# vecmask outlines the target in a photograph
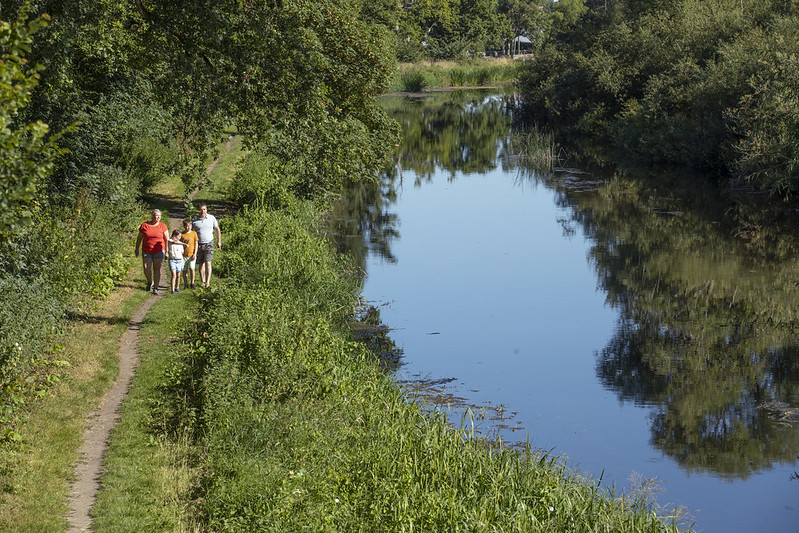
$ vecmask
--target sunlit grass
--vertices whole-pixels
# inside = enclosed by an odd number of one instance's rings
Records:
[[[197,482],[197,474],[187,436],[178,429],[167,438],[163,431],[169,411],[163,399],[162,387],[173,364],[187,348],[183,342],[185,327],[192,322],[192,317],[197,311],[198,302],[192,291],[185,291],[177,295],[165,295],[150,311],[140,329],[139,344],[140,361],[129,392],[121,408],[121,422],[114,428],[104,460],[104,474],[101,479],[102,487],[93,510],[93,530],[114,532],[171,531],[191,530],[192,519],[188,511],[192,491]]]
[[[117,373],[118,363],[117,355],[120,339],[134,310],[149,296],[137,287],[143,286],[140,269],[132,269],[126,281],[98,309],[88,309],[86,316],[73,321],[63,334],[54,339],[54,343],[64,347],[57,355],[58,359],[69,361],[69,366],[61,369],[60,381],[44,399],[33,402],[29,407],[19,430],[25,439],[21,447],[14,453],[4,454],[0,458],[11,469],[12,475],[6,490],[0,497],[0,532],[33,532],[66,530],[68,483],[74,477],[74,466],[82,439],[87,414],[98,407],[100,399],[110,388]]]
[[[462,64],[451,62],[424,62],[399,65],[389,88],[389,93],[396,92],[420,92],[428,89],[452,87],[482,87],[495,83],[510,82],[516,78],[521,64],[509,59],[484,59]]]

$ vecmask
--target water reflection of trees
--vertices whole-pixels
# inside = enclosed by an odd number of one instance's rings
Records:
[[[790,415],[799,407],[799,341],[796,336],[799,269],[795,241],[790,234],[775,234],[774,225],[765,226],[761,215],[744,215],[743,202],[722,201],[711,187],[682,190],[662,176],[657,180],[633,179],[616,175],[589,193],[565,180],[549,180],[558,193],[561,205],[571,207],[573,223],[580,226],[593,243],[589,256],[598,274],[598,283],[621,316],[616,334],[598,356],[597,373],[604,385],[618,394],[620,398],[653,408],[652,443],[691,471],[709,471],[728,476],[746,477],[777,462],[793,463],[799,450],[798,420]],[[742,221],[760,220],[759,232],[768,234],[773,246],[760,244],[742,232]]]
[[[664,175],[629,175],[619,171],[607,178],[564,172],[547,176],[531,173],[527,176],[555,190],[560,204],[572,213],[564,228],[570,231],[581,229],[592,243],[589,259],[597,272],[598,284],[621,317],[615,335],[597,356],[597,374],[602,383],[621,398],[652,410],[652,444],[674,458],[686,469],[744,478],[777,462],[794,463],[799,450],[799,339],[796,334],[799,323],[799,265],[794,228],[799,227],[796,212],[776,213],[757,206],[752,196],[720,198],[717,186],[694,180],[691,189],[684,189],[685,180]],[[402,170],[414,170],[416,187],[444,168],[453,178],[456,172],[488,172],[500,162],[507,169],[515,159],[509,141],[508,100],[474,95],[444,102],[400,100],[388,105],[406,132],[395,168],[381,178],[379,186],[354,185],[349,192],[350,201],[337,216],[345,225],[346,245],[363,264],[369,250],[392,262],[391,243],[398,234],[396,215],[389,212],[403,183]]]
[[[429,98],[387,98],[384,102],[389,114],[402,125],[403,138],[398,150],[394,166],[382,174],[376,183],[351,183],[346,188],[343,201],[339,202],[333,214],[333,232],[340,250],[349,252],[361,267],[365,266],[367,254],[371,252],[389,262],[397,261],[391,250],[392,241],[399,236],[397,215],[390,211],[397,198],[397,190],[403,186],[403,171],[413,170],[415,187],[430,179],[437,170],[446,170],[452,180],[457,172],[472,173],[485,173],[497,167],[497,161],[506,161],[510,150],[511,109],[516,104],[513,96],[490,95],[485,91],[460,91]]]
[[[497,167],[497,153],[508,145],[512,118],[508,110],[515,103],[512,96],[488,95],[484,92],[464,92],[455,92],[443,99],[397,99],[389,107],[390,113],[402,126],[404,134],[397,158],[398,166],[404,170],[410,169],[415,172],[415,183],[430,179],[435,172],[442,169],[449,172],[451,180],[457,172],[470,173],[485,173]]]

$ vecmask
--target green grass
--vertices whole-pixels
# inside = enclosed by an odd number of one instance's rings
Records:
[[[193,317],[199,310],[194,291],[184,291],[179,294],[165,296],[151,309],[139,332],[140,361],[129,392],[121,408],[121,420],[114,430],[104,460],[105,473],[101,479],[102,487],[93,511],[95,531],[129,532],[152,531],[180,531],[185,527],[191,529],[192,518],[189,514],[188,507],[197,476],[187,437],[177,428],[171,427],[165,416],[171,409],[165,400],[163,386],[174,365],[188,349],[186,343],[186,327],[193,322]]]
[[[133,312],[149,296],[138,288],[143,285],[140,269],[132,269],[126,281],[99,308],[90,310],[84,318],[73,322],[54,342],[64,347],[57,357],[70,363],[63,371],[60,380],[47,397],[30,403],[20,429],[26,439],[18,450],[3,449],[0,460],[10,468],[11,474],[7,489],[0,497],[0,532],[23,532],[57,531],[66,529],[67,497],[70,479],[74,478],[74,464],[77,459],[77,448],[81,444],[86,414],[98,407],[101,398],[110,387],[118,371],[117,351],[121,337]]]

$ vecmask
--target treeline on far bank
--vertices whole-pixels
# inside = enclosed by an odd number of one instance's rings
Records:
[[[585,136],[644,161],[686,166],[709,171],[781,197],[794,196],[799,189],[799,68],[799,1],[783,0],[757,2],[746,0],[680,0],[675,2],[610,0],[594,3],[577,24],[547,43],[522,72],[520,83],[526,99],[526,119],[546,124],[572,138]]]

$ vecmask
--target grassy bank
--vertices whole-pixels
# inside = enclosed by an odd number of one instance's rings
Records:
[[[95,531],[169,531],[192,530],[195,519],[191,516],[192,490],[197,484],[196,458],[191,455],[193,448],[187,445],[189,439],[181,427],[172,425],[168,414],[177,411],[173,403],[165,404],[171,397],[163,388],[175,361],[180,360],[187,349],[188,336],[184,329],[193,322],[197,312],[198,302],[193,291],[184,291],[180,295],[164,297],[150,311],[140,329],[139,340],[140,362],[129,393],[122,406],[120,423],[115,427],[112,440],[104,458],[103,486],[93,510]]]
[[[467,63],[445,62],[425,62],[400,64],[391,82],[389,92],[418,92],[431,89],[441,88],[475,86],[489,86],[493,84],[509,82],[516,79],[522,63],[508,58],[488,58]]]
[[[144,282],[139,269],[132,269],[130,274],[100,307],[87,307],[84,314],[74,316],[64,332],[51,340],[59,348],[53,356],[64,363],[57,369],[49,368],[49,386],[40,386],[38,397],[28,399],[21,419],[15,428],[24,439],[16,445],[3,447],[0,457],[4,475],[4,489],[0,498],[0,531],[21,532],[61,531],[66,529],[67,494],[84,428],[86,415],[97,407],[104,393],[110,388],[118,369],[117,351],[121,337],[133,312],[148,296],[140,288]]]
[[[349,267],[315,231],[318,211],[312,203],[290,200],[280,209],[249,208],[224,222],[225,248],[215,271],[221,275],[211,290],[162,298],[143,328],[142,365],[124,408],[123,423],[114,434],[101,499],[95,511],[97,531],[184,530],[235,531],[431,531],[454,530],[493,531],[654,531],[677,530],[657,517],[646,493],[617,498],[567,470],[558,458],[498,447],[462,430],[454,430],[410,401],[361,345],[350,340],[347,323],[356,303],[356,280],[348,276]],[[239,199],[264,191],[250,172],[245,183],[233,184]]]

